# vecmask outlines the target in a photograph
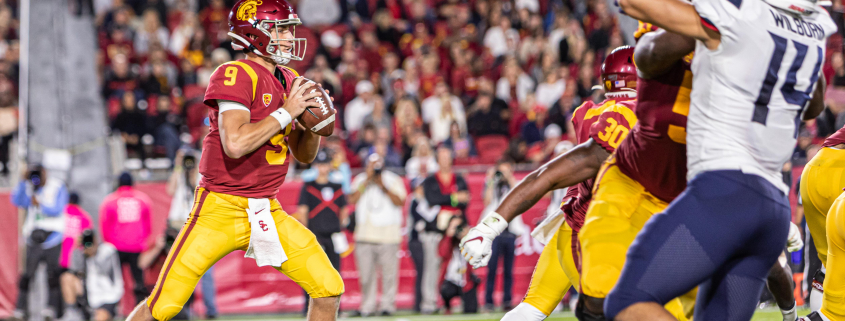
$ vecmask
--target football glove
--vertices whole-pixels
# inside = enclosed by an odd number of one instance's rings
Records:
[[[788,236],[787,244],[787,248],[789,252],[794,252],[799,250],[803,248],[804,244],[802,238],[799,228],[794,223],[790,222],[790,228]]]
[[[502,216],[494,212],[489,215],[481,222],[470,230],[466,236],[461,240],[460,244],[461,252],[465,259],[476,269],[487,265],[489,261],[492,250],[492,243],[494,238],[507,228],[508,223]]]

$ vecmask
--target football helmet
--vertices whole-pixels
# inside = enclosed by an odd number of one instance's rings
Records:
[[[637,74],[636,67],[633,60],[634,47],[630,46],[624,46],[614,49],[605,59],[601,68],[601,77],[607,97],[621,96],[636,97]]]
[[[228,34],[232,39],[232,45],[235,50],[243,50],[254,53],[260,56],[271,58],[275,63],[283,65],[292,60],[303,60],[306,49],[306,38],[294,38],[288,39],[274,38],[272,30],[277,29],[277,37],[281,37],[281,27],[289,26],[291,33],[295,36],[295,27],[302,23],[290,4],[284,0],[239,0],[232,8],[228,20],[230,29]]]

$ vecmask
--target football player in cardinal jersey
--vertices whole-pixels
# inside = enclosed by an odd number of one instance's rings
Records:
[[[486,265],[491,251],[492,240],[507,227],[509,221],[527,210],[549,191],[574,185],[567,193],[558,215],[546,218],[535,231],[535,235],[542,234],[545,246],[537,263],[528,292],[522,302],[505,316],[502,320],[543,320],[552,312],[568,289],[573,286],[580,290],[579,281],[580,252],[578,248],[578,233],[584,223],[584,217],[592,195],[593,181],[602,163],[619,144],[637,121],[633,111],[636,97],[636,68],[633,63],[633,47],[619,47],[607,56],[602,66],[602,78],[607,99],[599,104],[587,101],[573,112],[573,125],[579,145],[570,151],[555,158],[530,174],[511,190],[496,210],[470,231],[461,243],[462,253],[475,268]]]
[[[199,279],[218,260],[236,250],[245,250],[260,266],[270,265],[299,284],[312,298],[308,320],[335,320],[344,285],[338,271],[334,269],[312,232],[284,211],[276,198],[280,185],[284,182],[291,156],[304,163],[310,163],[316,156],[320,140],[319,136],[295,124],[294,120],[308,107],[319,107],[319,103],[310,99],[320,95],[320,91],[304,94],[305,85],[296,72],[283,65],[292,60],[302,60],[305,49],[305,39],[294,38],[295,27],[302,23],[286,0],[239,0],[229,14],[230,35],[234,48],[247,53],[247,59],[224,63],[212,74],[204,102],[209,108],[210,129],[203,141],[203,156],[200,164],[201,182],[195,193],[195,201],[191,214],[174,243],[151,295],[134,309],[128,320],[169,320],[179,312],[192,293]]]

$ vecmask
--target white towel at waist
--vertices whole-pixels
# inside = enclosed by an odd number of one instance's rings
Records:
[[[255,259],[258,266],[270,265],[275,267],[279,267],[288,259],[281,244],[275,221],[271,213],[270,199],[265,198],[249,198],[247,213],[251,227],[250,240],[248,248],[244,257]]]

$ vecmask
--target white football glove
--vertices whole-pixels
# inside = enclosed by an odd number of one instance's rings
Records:
[[[803,248],[804,244],[802,238],[799,228],[794,223],[790,222],[790,228],[788,236],[787,244],[787,248],[789,252],[794,252],[799,250]]]
[[[465,259],[476,269],[487,265],[489,261],[492,250],[492,243],[494,238],[507,228],[508,223],[502,216],[494,212],[489,215],[481,222],[476,226],[470,229],[467,235],[461,240],[460,244],[461,252]]]

